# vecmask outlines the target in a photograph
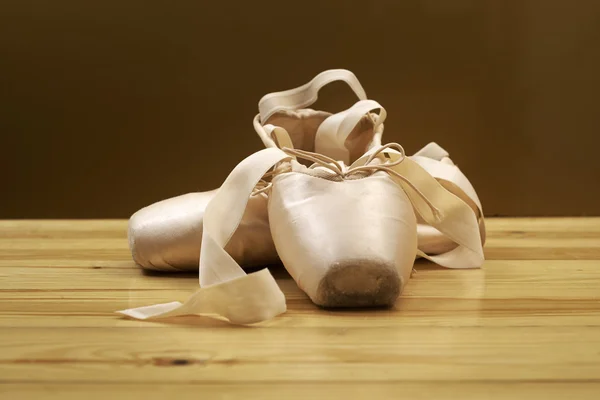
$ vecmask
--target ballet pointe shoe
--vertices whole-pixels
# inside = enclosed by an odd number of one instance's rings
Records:
[[[480,234],[482,245],[485,244],[486,236],[485,224],[483,210],[481,202],[473,186],[461,170],[454,163],[449,156],[449,153],[435,142],[431,142],[412,156],[409,157],[436,179],[442,186],[468,204],[472,209],[475,214],[479,224]],[[438,255],[450,252],[457,247],[457,243],[454,242],[438,230],[419,219],[417,227],[419,248],[425,253],[434,255]]]
[[[394,304],[410,276],[417,249],[416,220],[410,201],[402,189],[384,173],[353,180],[336,180],[334,176],[310,174],[311,170],[305,168],[305,172],[292,172],[275,177],[269,201],[269,212],[271,231],[276,248],[287,270],[299,286],[315,304],[324,307],[355,307],[390,306]]]
[[[210,201],[216,196],[217,190],[207,192],[189,193],[155,203],[136,212],[130,219],[128,229],[129,244],[134,261],[145,269],[161,271],[197,271],[200,255],[200,248],[205,210]],[[271,237],[267,212],[267,199],[263,196],[254,196],[249,201],[240,224],[227,245],[226,249],[236,262],[246,267],[269,265],[279,262]]]

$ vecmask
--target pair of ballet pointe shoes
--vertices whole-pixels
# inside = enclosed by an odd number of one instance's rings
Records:
[[[144,319],[193,314],[218,316],[238,324],[255,323],[272,318],[286,311],[285,297],[267,268],[248,274],[241,268],[269,265],[281,261],[294,280],[316,305],[327,307],[393,306],[410,277],[415,259],[422,256],[447,268],[477,268],[482,265],[485,234],[481,204],[473,187],[440,146],[433,142],[412,156],[406,156],[401,146],[394,143],[382,145],[383,123],[386,117],[385,108],[369,99],[355,76],[347,70],[329,70],[318,75],[310,82],[298,88],[266,95],[259,101],[259,113],[254,121],[254,127],[266,148],[246,158],[233,170],[219,189],[201,193],[191,193],[158,202],[136,212],[130,219],[128,235],[133,258],[142,268],[163,271],[199,270],[200,287],[185,303],[175,302],[118,311],[130,317]],[[334,81],[346,82],[360,100],[346,111],[335,114],[309,109],[323,86]]]

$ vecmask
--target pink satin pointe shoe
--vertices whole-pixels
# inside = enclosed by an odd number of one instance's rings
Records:
[[[157,202],[138,211],[130,218],[128,231],[129,245],[135,262],[146,269],[161,271],[174,271],[197,270],[200,256],[200,248],[205,210],[210,201],[215,197],[217,190],[205,192],[190,193]],[[254,196],[249,200],[246,210],[238,228],[228,243],[226,251],[239,263],[247,267],[253,267],[273,264],[279,261],[271,236],[267,212],[267,199],[262,196]]]
[[[416,162],[404,155],[404,150],[397,144],[382,145],[379,140],[386,115],[384,108],[370,100],[361,100],[349,109],[324,118],[313,136],[294,137],[285,127],[272,125],[270,117],[307,105],[316,98],[311,85],[297,89],[296,93],[275,94],[262,103],[261,113],[255,120],[255,127],[267,148],[247,157],[232,171],[205,210],[199,264],[200,288],[185,303],[175,302],[119,311],[125,315],[138,319],[159,318],[188,314],[216,315],[238,324],[256,323],[272,318],[286,311],[285,297],[267,268],[248,275],[226,249],[230,239],[244,218],[250,199],[259,195],[267,200],[268,219],[275,248],[284,265],[299,286],[315,304],[327,307],[352,307],[393,305],[409,278],[417,254],[449,268],[478,268],[484,261],[478,216],[469,204],[451,191]],[[417,217],[457,245],[442,254],[428,255],[419,246],[417,238]],[[367,143],[362,152],[346,145],[357,129],[369,137],[361,143]],[[303,147],[316,151],[295,148],[300,141]],[[323,154],[325,147],[331,156]]]
[[[449,153],[437,144],[432,142],[427,145],[412,156],[410,158],[418,164],[441,183],[444,187],[467,203],[473,210],[479,223],[481,240],[483,245],[485,242],[485,229],[484,216],[481,202],[474,188],[468,179],[449,157]],[[422,222],[422,219],[418,218],[418,235],[419,247],[424,253],[435,255],[446,253],[456,248],[457,244],[433,227]]]
[[[308,168],[292,160],[290,172],[280,174],[273,178],[271,191],[269,195],[269,214],[273,239],[277,250],[285,267],[301,289],[308,295],[315,304],[325,307],[393,306],[410,276],[417,249],[416,219],[410,200],[400,186],[387,174],[376,169],[353,171],[339,162],[332,160],[315,159],[317,167]],[[287,150],[288,154],[297,155],[299,159],[308,155]]]

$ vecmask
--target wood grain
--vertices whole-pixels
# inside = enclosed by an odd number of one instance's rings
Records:
[[[281,266],[271,267],[288,301],[288,313],[255,327],[234,327],[223,321],[201,317],[181,317],[152,323],[120,318],[114,311],[122,308],[183,299],[198,286],[195,274],[177,275],[144,274],[129,258],[126,235],[126,221],[0,221],[0,397],[10,399],[141,398],[145,399],[214,397],[277,398],[289,397],[442,399],[565,398],[597,399],[600,391],[600,218],[575,219],[489,219],[486,266],[479,270],[450,271],[420,260],[403,296],[392,309],[335,311],[318,309],[308,300]]]
[[[125,384],[113,385],[105,383],[77,383],[63,384],[43,383],[33,384],[15,383],[0,385],[0,394],[9,399],[17,398],[55,400],[75,399],[102,400],[109,398],[160,400],[171,398],[175,395],[181,400],[205,398],[262,400],[267,399],[346,399],[350,398],[397,399],[441,399],[454,398],[464,400],[493,400],[523,398],[528,399],[563,400],[567,398],[578,399],[595,399],[600,390],[600,384],[596,382],[581,381],[569,382],[494,382],[476,381],[448,382],[433,381],[419,382],[364,382],[349,386],[348,382],[336,383],[315,381],[300,385],[294,382],[242,383],[231,384],[209,383],[196,384],[190,383],[179,383],[175,386],[169,383],[135,384]]]

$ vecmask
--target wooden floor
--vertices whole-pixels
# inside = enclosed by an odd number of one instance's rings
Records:
[[[282,270],[277,273],[288,302],[288,313],[258,327],[238,327],[216,320],[199,317],[176,318],[166,322],[144,322],[125,319],[112,312],[119,309],[183,299],[197,287],[197,276],[145,276],[129,259],[124,221],[0,221],[0,399],[200,399],[213,398],[276,399],[297,398],[492,399],[600,399],[600,219],[582,219],[502,219],[488,220],[487,262],[482,270],[446,270],[419,261],[416,272],[394,310],[332,312],[316,309]]]

